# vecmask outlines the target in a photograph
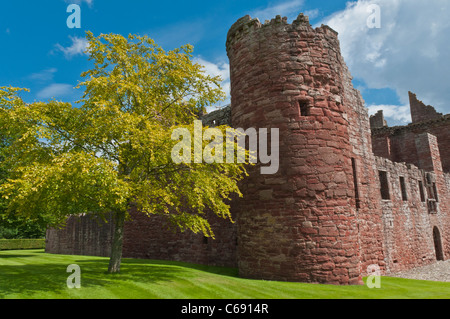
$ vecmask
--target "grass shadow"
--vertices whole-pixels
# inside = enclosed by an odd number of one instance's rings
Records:
[[[265,299],[280,298],[286,299],[299,298],[314,299],[393,298],[448,298],[450,294],[450,283],[440,283],[420,282],[394,278],[381,278],[381,289],[370,289],[365,286],[348,286],[314,285],[297,283],[248,280],[239,278],[237,268],[215,267],[181,262],[124,258],[121,267],[121,273],[112,275],[107,273],[109,258],[71,255],[54,255],[46,254],[41,251],[0,251],[0,298],[32,299],[72,299],[76,298],[91,299],[176,299],[191,298],[200,299],[229,298],[234,299],[261,298]],[[81,270],[81,289],[67,289],[67,279],[72,274],[67,272],[67,267],[72,264],[77,264]]]
[[[137,265],[142,264],[148,265],[159,266],[180,267],[188,269],[196,270],[212,274],[225,276],[237,278],[238,277],[238,268],[228,267],[212,266],[206,265],[189,263],[176,261],[158,260],[136,259],[126,258],[122,261],[124,265]]]
[[[50,294],[52,298],[59,296],[66,298],[68,293],[67,280],[72,273],[67,271],[67,267],[72,264],[77,264],[81,270],[82,287],[105,290],[112,289],[123,283],[139,282],[143,284],[174,281],[185,276],[189,276],[189,271],[181,267],[164,263],[129,260],[129,259],[123,261],[120,274],[107,274],[108,259],[81,259],[76,256],[57,256],[48,258],[42,255],[6,254],[0,254],[0,298],[22,298],[33,297],[34,295],[43,296]],[[9,259],[27,257],[26,261],[21,260],[8,265]],[[1,262],[2,258],[7,258],[4,263]]]

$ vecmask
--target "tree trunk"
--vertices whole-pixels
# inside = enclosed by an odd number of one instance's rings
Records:
[[[125,218],[126,212],[116,212],[114,215],[114,221],[115,225],[114,228],[113,241],[111,247],[111,253],[109,265],[108,270],[109,273],[120,273],[120,268],[122,255],[123,241],[123,235]]]

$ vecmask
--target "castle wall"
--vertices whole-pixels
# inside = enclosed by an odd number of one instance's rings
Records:
[[[227,50],[230,61],[231,82],[232,120],[234,127],[246,128],[278,128],[280,132],[280,168],[277,174],[268,176],[261,175],[257,166],[242,186],[242,191],[245,199],[235,204],[238,229],[238,263],[241,276],[253,278],[341,284],[355,284],[361,282],[358,227],[352,169],[352,148],[349,137],[348,106],[344,104],[344,84],[342,80],[343,67],[336,33],[326,26],[313,30],[307,18],[301,15],[290,26],[286,20],[279,17],[263,25],[247,16],[239,20],[232,26],[228,35]]]
[[[264,24],[247,16],[238,20],[230,29],[227,40],[227,52],[230,60],[232,105],[202,117],[204,126],[228,125],[238,128],[278,128],[280,133],[279,151],[280,155],[279,171],[273,175],[262,175],[260,163],[249,169],[250,176],[239,185],[245,199],[232,201],[231,208],[235,224],[212,215],[208,218],[216,235],[215,241],[193,233],[170,230],[163,216],[146,216],[131,209],[131,219],[125,223],[123,257],[171,260],[239,268],[240,275],[249,278],[339,284],[360,284],[368,266],[376,263],[384,273],[400,271],[450,258],[450,115],[443,116],[410,95],[414,123],[407,126],[388,128],[381,113],[369,119],[361,94],[353,88],[351,75],[340,53],[337,33],[325,26],[312,30],[307,17],[301,15],[291,24],[279,16]],[[69,218],[65,229],[47,231],[47,251],[51,253],[109,256],[113,229],[113,222],[104,223],[85,215]],[[437,253],[436,237],[442,248]]]
[[[352,160],[354,185],[353,186],[355,192],[354,197],[356,205],[356,211],[359,241],[361,272],[367,274],[367,268],[372,265],[378,265],[383,273],[386,270],[384,258],[382,213],[380,202],[380,194],[378,186],[378,174],[374,164],[375,160],[372,148],[371,131],[371,124],[369,120],[368,109],[364,106],[364,101],[359,91],[354,88],[352,84],[352,78],[350,72],[341,57],[342,72],[341,77],[344,85],[343,104],[348,107],[347,115],[349,126],[349,136],[352,152]]]
[[[445,115],[435,119],[410,124],[406,126],[373,128],[372,141],[373,151],[376,156],[384,157],[396,162],[406,162],[419,166],[419,159],[416,152],[415,137],[420,134],[424,133],[428,133],[437,137],[439,150],[443,169],[446,172],[450,172],[450,115]]]
[[[46,252],[56,254],[99,256],[105,257],[110,256],[112,237],[114,230],[110,215],[106,217],[106,223],[101,219],[84,214],[79,216],[70,216],[67,221],[65,227],[61,229],[48,229],[46,233]]]
[[[424,122],[403,127],[377,129],[373,129],[373,136],[375,153],[385,154],[385,148],[389,149],[389,155],[384,158],[377,158],[377,169],[387,172],[391,197],[387,200],[382,200],[384,233],[385,238],[387,270],[392,272],[408,269],[436,261],[437,257],[433,233],[435,227],[439,229],[444,257],[448,259],[450,252],[450,246],[448,230],[450,225],[450,209],[449,202],[450,194],[448,184],[448,174],[444,174],[440,150],[448,143],[437,128],[447,125],[444,119],[438,121]],[[403,196],[400,187],[400,176],[405,180],[407,194]],[[426,132],[437,132],[441,137],[440,141],[433,135]],[[383,141],[390,142],[383,145]]]
[[[193,233],[189,231],[184,233],[170,225],[163,216],[153,215],[149,217],[131,208],[129,220],[125,222],[124,232],[123,253],[123,258],[140,258],[147,259],[180,261],[208,265],[231,267],[237,267],[236,252],[237,241],[235,224],[211,214],[207,217],[215,234],[215,239],[207,238],[202,235]],[[114,223],[111,216],[107,216],[106,222],[89,214],[69,217],[64,228],[60,229],[48,229],[46,236],[46,252],[56,254],[80,255],[110,257],[111,246],[114,229]]]
[[[436,211],[430,211],[428,204],[430,195],[427,189],[427,173],[413,165],[402,163],[396,163],[384,158],[376,157],[377,170],[387,172],[390,199],[381,201],[383,216],[382,221],[384,230],[383,234],[384,238],[386,270],[388,273],[401,271],[430,264],[437,260],[433,237],[433,228],[437,227],[441,234],[445,234],[441,239],[445,245],[444,249],[448,253],[448,234],[446,234],[449,224],[447,207],[439,206]],[[404,179],[406,191],[402,191],[400,176]],[[421,195],[420,186],[423,190],[424,199]],[[436,178],[433,172],[432,175],[432,179]]]
[[[429,105],[425,105],[422,101],[418,100],[415,94],[411,92],[409,92],[410,107],[412,120],[412,123],[416,123],[425,122],[432,120],[440,119],[444,115],[437,112],[433,107]]]
[[[212,214],[208,215],[208,220],[215,235],[215,239],[205,237],[201,234],[195,234],[191,231],[187,231],[183,233],[178,229],[168,224],[164,216],[156,215],[148,216],[133,210],[130,212],[131,220],[126,222],[124,232],[123,257],[162,260],[168,260],[188,262],[198,264],[231,267],[237,267],[236,252],[236,246],[237,242],[235,225],[228,220],[222,219]]]

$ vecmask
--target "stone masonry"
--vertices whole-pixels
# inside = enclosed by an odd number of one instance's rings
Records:
[[[346,285],[361,284],[369,265],[377,265],[384,274],[405,270],[450,258],[450,116],[440,114],[410,94],[413,123],[402,127],[388,127],[381,111],[371,118],[359,92],[353,87],[350,73],[341,55],[338,34],[327,26],[312,29],[307,16],[301,14],[290,24],[280,16],[264,23],[245,15],[229,29],[226,46],[230,64],[231,90],[231,105],[202,117],[204,125],[213,126],[226,124],[236,128],[279,128],[280,165],[276,175],[261,175],[259,164],[252,168],[240,187],[245,198],[231,202],[234,224],[211,215],[210,220],[217,239],[212,240],[202,236],[170,230],[161,216],[147,217],[134,210],[130,211],[132,219],[125,226],[124,257],[174,260],[213,265],[238,267],[240,276],[247,278]],[[82,218],[69,218],[66,229],[47,231],[47,252],[54,253],[98,255],[107,256],[111,238],[111,222],[101,226]]]

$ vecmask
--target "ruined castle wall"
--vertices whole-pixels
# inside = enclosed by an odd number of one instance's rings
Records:
[[[437,137],[439,150],[443,169],[446,172],[450,172],[450,115],[446,115],[435,119],[424,122],[414,123],[407,126],[395,127],[374,128],[372,136],[373,151],[376,156],[387,158],[393,161],[411,163],[419,167],[419,159],[416,152],[415,137],[420,134],[424,133],[428,133]]]
[[[437,137],[441,159],[442,165],[444,172],[450,172],[450,115],[447,115],[442,118],[438,120],[432,122],[428,125],[424,126],[422,132],[426,132],[431,134]]]
[[[212,127],[223,125],[232,126],[231,117],[231,105],[228,105],[224,107],[213,111],[209,113],[204,115],[201,119],[203,124],[203,126],[207,126]]]
[[[429,105],[425,105],[422,101],[418,100],[415,94],[409,91],[410,109],[411,111],[412,123],[416,123],[427,122],[431,120],[437,120],[441,118],[443,114],[437,112],[433,107]]]
[[[396,163],[384,158],[376,157],[377,170],[387,172],[388,191],[390,198],[382,200],[383,217],[382,221],[384,229],[383,235],[384,237],[386,268],[388,273],[401,271],[430,264],[436,261],[436,255],[433,237],[433,228],[437,226],[442,234],[449,225],[447,214],[444,207],[439,207],[436,212],[430,211],[428,205],[429,196],[426,185],[426,172],[413,165],[402,163]],[[404,180],[405,189],[402,190],[400,178]],[[422,187],[423,197],[421,195],[420,187]],[[443,236],[442,241],[448,241]]]
[[[417,130],[417,125],[407,127],[379,130],[374,130],[374,139],[387,138],[391,141],[391,156],[396,162],[383,158],[377,158],[377,170],[387,172],[388,184],[385,188],[390,195],[389,199],[382,200],[385,250],[388,271],[394,272],[428,264],[437,260],[435,241],[433,231],[435,227],[439,230],[444,258],[448,258],[450,253],[448,228],[450,228],[450,212],[449,200],[450,196],[447,177],[443,170],[440,151],[441,147],[436,136],[421,132],[422,124]],[[402,177],[406,188],[402,193],[400,177]]]
[[[69,217],[64,228],[60,229],[48,229],[46,235],[46,252],[56,254],[99,256],[105,257],[110,256],[112,236],[114,230],[110,215],[106,217],[106,223],[101,219],[84,214],[79,216],[73,216]]]
[[[439,230],[442,241],[444,257],[449,259],[450,255],[450,191],[447,180],[448,165],[450,158],[450,142],[449,138],[450,122],[450,117],[447,115],[437,120],[413,124],[403,127],[386,128],[373,130],[373,140],[378,141],[385,139],[389,140],[391,144],[390,150],[391,154],[390,159],[396,162],[402,162],[414,165],[427,172],[433,173],[434,182],[436,189],[435,191],[426,186],[426,180],[422,181],[426,191],[427,205],[430,205],[432,209],[436,211],[431,214],[431,220]],[[437,193],[437,201],[428,198],[435,192]]]
[[[267,279],[342,284],[356,284],[361,282],[358,225],[354,195],[352,167],[352,148],[350,144],[347,114],[349,108],[342,103],[344,96],[344,85],[342,81],[342,67],[337,34],[326,26],[313,30],[306,17],[301,15],[291,24],[279,17],[263,25],[256,19],[245,17],[237,21],[231,28],[228,36],[227,51],[230,59],[231,77],[232,117],[233,126],[243,128],[278,128],[280,132],[280,169],[276,175],[262,175],[257,165],[241,188],[245,199],[235,204],[238,232],[238,262],[240,274],[245,277]]]
[[[131,219],[125,224],[123,257],[173,260],[212,265],[238,267],[241,276],[250,278],[338,284],[359,284],[369,265],[378,264],[384,273],[394,272],[428,264],[438,259],[434,230],[438,229],[443,259],[450,259],[450,173],[450,141],[450,116],[443,116],[411,98],[415,123],[403,127],[387,128],[381,114],[372,120],[374,127],[371,134],[369,117],[360,93],[352,87],[351,76],[340,53],[337,33],[325,25],[313,30],[306,16],[301,15],[290,25],[281,16],[264,24],[247,16],[239,20],[231,27],[227,41],[227,52],[230,59],[232,107],[228,106],[203,118],[204,125],[213,126],[227,124],[237,128],[278,128],[280,132],[279,152],[280,156],[279,171],[273,175],[262,175],[260,163],[249,170],[250,176],[239,186],[245,199],[231,202],[234,224],[211,215],[209,220],[216,235],[215,241],[189,232],[172,231],[163,216],[146,216],[131,210]],[[105,224],[84,214],[78,218],[71,217],[63,230],[48,230],[46,251],[52,253],[109,256],[113,229],[112,220]]]
[[[392,150],[391,137],[387,134],[379,134],[375,135],[372,135],[372,146],[373,152],[375,156],[381,157],[392,160]]]
[[[206,238],[202,235],[193,233],[189,231],[183,232],[168,224],[164,216],[147,216],[130,209],[130,219],[125,222],[123,250],[123,257],[164,260],[181,261],[207,265],[233,267],[237,267],[236,254],[236,226],[231,221],[222,219],[210,213],[208,219],[215,234],[216,239]],[[106,222],[90,215],[85,214],[75,217],[69,217],[64,228],[47,230],[46,241],[46,253],[80,255],[110,257],[111,245],[114,228],[114,224],[110,215]]]
[[[190,231],[183,232],[169,224],[164,216],[156,215],[148,216],[133,210],[130,212],[131,220],[126,222],[124,232],[123,257],[179,261],[216,266],[237,267],[236,252],[236,229],[235,224],[228,220],[222,219],[212,214],[208,215],[208,220],[215,235],[215,239],[205,237],[201,234],[195,234]]]

